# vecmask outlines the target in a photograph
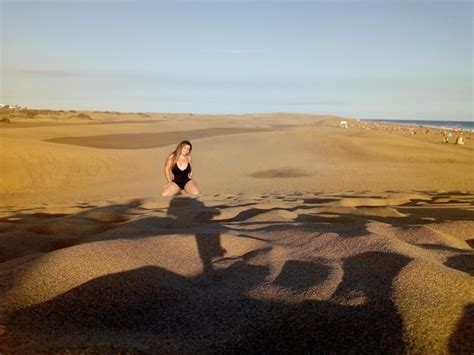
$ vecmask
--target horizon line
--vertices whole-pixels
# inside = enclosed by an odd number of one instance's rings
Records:
[[[447,119],[405,118],[367,118],[357,115],[350,115],[315,113],[284,111],[267,111],[238,113],[200,113],[188,111],[178,112],[143,111],[120,111],[109,109],[108,110],[71,108],[66,109],[48,108],[30,107],[18,105],[3,104],[3,105],[14,106],[18,106],[11,108],[0,107],[0,110],[5,110],[14,109],[19,110],[23,109],[30,110],[40,110],[59,111],[67,112],[76,111],[99,113],[141,114],[159,114],[182,115],[214,116],[223,116],[230,115],[237,116],[260,115],[291,115],[324,116],[330,116],[334,117],[365,120],[369,120],[373,121],[377,120],[400,121],[429,121],[452,122],[474,122],[474,119],[461,119],[451,120]]]

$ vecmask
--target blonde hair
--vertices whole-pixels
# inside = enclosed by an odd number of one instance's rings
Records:
[[[172,166],[176,163],[181,153],[182,148],[187,145],[191,146],[190,147],[190,153],[192,149],[192,144],[187,140],[183,140],[178,144],[176,148],[171,154]]]

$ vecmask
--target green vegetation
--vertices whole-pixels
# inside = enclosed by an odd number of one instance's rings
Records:
[[[82,113],[79,113],[75,115],[72,115],[68,118],[84,119],[90,120],[93,118],[90,115]]]
[[[67,118],[66,113],[77,113],[77,111],[73,110],[66,111],[62,110],[38,109],[14,108],[15,109],[7,108],[0,108],[0,120],[6,119],[11,120],[17,118],[21,118],[34,119],[39,117],[44,118],[58,118],[62,117]],[[80,113],[69,116],[69,118],[88,119],[93,119],[87,114]],[[5,120],[0,122],[6,122]]]

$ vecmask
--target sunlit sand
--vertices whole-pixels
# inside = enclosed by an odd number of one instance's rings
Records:
[[[86,112],[88,119],[68,118],[66,113],[14,120],[0,125],[0,208],[0,352],[22,353],[80,351],[117,352],[237,352],[472,353],[474,324],[474,169],[474,133],[465,132],[465,145],[442,144],[441,130],[408,129],[387,125],[377,126],[348,118],[289,114],[204,116],[185,114],[127,114]],[[182,138],[193,142],[193,175],[204,193],[196,198],[184,195],[168,198],[160,197],[165,159]],[[340,120],[348,121],[348,128],[338,128]]]

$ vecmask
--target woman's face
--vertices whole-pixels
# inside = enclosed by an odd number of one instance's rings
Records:
[[[191,147],[188,145],[186,145],[182,147],[181,151],[181,155],[185,156],[189,154],[191,150]]]

